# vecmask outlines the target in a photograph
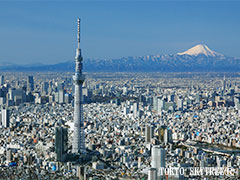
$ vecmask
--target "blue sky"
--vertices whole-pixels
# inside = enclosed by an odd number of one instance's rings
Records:
[[[208,45],[210,49],[229,56],[240,57],[240,2],[236,1],[229,2],[219,1],[197,1],[193,2],[187,1],[153,1],[149,2],[145,1],[92,1],[88,2],[84,1],[79,2],[73,1],[67,2],[63,1],[55,2],[39,1],[35,2],[25,1],[12,1],[10,2],[5,1],[0,1],[0,62],[8,62],[20,64],[40,63],[49,64],[73,60],[75,55],[77,26],[76,21],[77,17],[81,17],[81,45],[84,58],[118,58],[126,56],[135,56],[163,54],[182,52],[199,43]]]

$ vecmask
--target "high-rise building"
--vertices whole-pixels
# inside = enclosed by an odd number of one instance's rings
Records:
[[[136,101],[133,105],[133,117],[135,118],[139,117],[139,105]]]
[[[67,146],[68,138],[68,133],[67,128],[61,127],[56,127],[55,136],[55,150],[57,157],[57,161],[61,161],[61,162],[65,161],[66,156],[67,152],[68,144]]]
[[[150,168],[148,171],[148,180],[157,180],[157,172],[156,168]]]
[[[158,98],[157,101],[157,108],[158,106],[157,111],[160,112],[162,111],[165,110],[165,101],[162,99]]]
[[[3,85],[4,83],[4,76],[2,74],[0,77],[0,85]]]
[[[41,87],[41,94],[43,95],[47,95],[48,94],[49,84],[48,82],[42,82]]]
[[[77,166],[77,176],[79,179],[80,180],[86,180],[86,176],[85,167],[83,166]]]
[[[127,87],[123,87],[123,94],[126,95],[127,95],[128,91],[128,88]]]
[[[64,96],[64,102],[68,104],[69,103],[71,102],[71,94],[65,93]]]
[[[62,104],[63,102],[64,104],[64,97],[65,93],[64,90],[59,90],[58,95],[58,102]]]
[[[60,91],[60,90],[64,90],[64,83],[63,82],[59,82],[57,85],[57,90]]]
[[[82,86],[85,78],[83,74],[82,73],[82,62],[83,60],[80,47],[80,17],[78,20],[78,32],[77,36],[78,42],[78,46],[76,50],[75,65],[75,73],[73,77],[73,79],[75,87],[74,106],[74,123],[73,134],[72,149],[72,153],[77,154],[81,154],[85,153],[85,140],[83,114],[83,108],[82,103],[83,105],[82,98]]]
[[[6,102],[6,98],[4,97],[0,97],[0,105],[4,105]]]
[[[168,128],[167,127],[164,131],[164,143],[172,143],[172,130]]]
[[[161,168],[165,168],[165,162],[166,150],[160,146],[156,145],[154,145],[151,150],[151,166],[152,168],[156,168],[157,172],[158,179],[162,179],[163,175],[161,170],[159,169]]]
[[[54,92],[54,98],[56,102],[59,102],[59,93],[58,92]]]
[[[183,99],[179,98],[178,97],[177,106],[178,110],[182,111],[183,109]]]
[[[168,102],[174,102],[175,95],[174,94],[170,94],[169,96],[168,94]]]
[[[30,92],[34,90],[34,81],[33,76],[28,76],[27,81],[27,92]]]
[[[9,127],[10,121],[10,119],[9,110],[5,108],[2,108],[1,112],[2,116],[2,126],[6,128]]]
[[[8,149],[6,153],[7,158],[6,156],[7,162],[11,162],[12,160],[12,150],[10,149]]]
[[[153,110],[157,111],[158,109],[158,97],[156,96],[154,97],[153,98]]]
[[[223,88],[222,86],[223,92],[225,92],[226,88],[226,79],[224,74],[223,84]]]
[[[83,103],[86,103],[88,101],[89,97],[89,92],[88,87],[87,89],[86,87],[82,89]]]
[[[151,143],[151,139],[153,138],[154,134],[154,126],[146,125],[145,128],[145,142],[146,144]]]

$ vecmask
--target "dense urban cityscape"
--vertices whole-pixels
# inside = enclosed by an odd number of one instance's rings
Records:
[[[75,60],[62,62],[67,59],[70,45],[64,40],[69,39],[71,24],[68,18],[77,17],[72,12],[80,13],[74,3],[70,5],[51,2],[41,10],[35,11],[39,4],[13,4],[14,12],[19,5],[28,12],[17,17],[23,21],[10,24],[5,20],[6,27],[5,32],[14,29],[14,39],[24,35],[22,41],[23,46],[29,53],[22,53],[20,63],[13,63],[16,59],[17,40],[13,47],[10,41],[5,44],[15,50],[0,56],[0,179],[7,180],[115,180],[235,180],[240,179],[240,75],[239,71],[240,59],[216,52],[203,43],[196,44],[187,50],[173,54],[139,55],[112,59],[102,58],[88,58],[82,56],[81,19],[77,19],[74,44],[76,45]],[[160,35],[167,47],[174,46],[173,48],[185,46],[193,42],[200,42],[200,39],[188,40],[177,39],[180,35],[175,28],[175,24],[183,26],[178,18],[187,19],[187,23],[198,26],[199,21],[183,13],[181,8],[179,18],[171,3],[158,12],[171,13],[168,20],[154,14],[155,4],[139,3],[140,10],[133,13],[131,9],[127,9],[125,2],[116,4],[95,3],[93,4],[83,3],[81,13],[89,15],[81,15],[89,21],[89,29],[83,33],[90,43],[84,46],[84,51],[90,47],[94,49],[90,55],[103,54],[101,49],[96,49],[97,45],[103,46],[109,53],[109,57],[121,53],[121,46],[126,52],[137,53],[130,49],[139,48],[138,53],[148,48],[154,50],[158,45],[154,39]],[[179,31],[183,32],[184,37],[195,37],[204,39],[207,34],[199,33],[214,23],[208,21],[208,26],[202,25],[193,31],[187,26]],[[215,18],[221,19],[221,9],[226,7],[221,3]],[[110,17],[107,27],[98,21]],[[146,13],[149,17],[140,18],[148,5],[150,7]],[[158,28],[162,31],[156,37],[151,34]],[[231,44],[233,50],[225,51],[237,53],[238,49]],[[195,9],[199,6],[207,11],[205,5],[194,4]],[[21,17],[34,18],[30,23]],[[161,45],[158,50],[164,51],[165,46]],[[208,13],[214,13],[213,8],[209,8]],[[24,45],[26,39],[29,41],[26,49]],[[55,12],[51,7],[60,6]],[[41,22],[47,23],[46,27],[42,27]],[[134,10],[136,5],[128,3]],[[216,39],[208,37],[210,43]],[[41,45],[35,47],[37,39]],[[212,18],[203,16],[204,21]],[[103,4],[107,7],[108,11],[104,11]],[[224,35],[232,35],[223,30]],[[101,13],[95,13],[99,7]],[[109,13],[116,13],[114,18]],[[63,33],[63,40],[58,40]],[[10,62],[3,62],[4,57]],[[150,29],[148,23],[153,23]],[[169,43],[169,37],[174,40]],[[226,18],[225,23],[231,22]],[[32,13],[37,17],[30,17]],[[165,19],[161,23],[158,19]],[[194,11],[189,7],[189,12]],[[124,9],[127,14],[122,14]],[[101,33],[95,31],[101,29]],[[32,49],[38,49],[37,53]],[[39,63],[34,60],[43,61]],[[232,9],[236,8],[231,4]],[[57,48],[60,53],[56,53]],[[68,23],[69,27],[65,28]]]
[[[21,177],[21,179],[45,179],[49,178],[76,179],[153,179],[156,174],[160,176],[156,169],[160,167],[215,167],[224,168],[231,167],[237,170],[240,164],[240,139],[239,135],[240,107],[239,95],[240,91],[239,74],[207,73],[170,73],[166,74],[156,73],[117,73],[113,74],[105,73],[86,74],[86,80],[83,85],[82,91],[83,99],[83,113],[86,150],[91,154],[90,159],[79,163],[71,160],[72,136],[74,128],[73,119],[74,90],[73,86],[72,73],[12,73],[8,72],[2,74],[0,79],[1,89],[0,100],[1,108],[1,147],[0,151],[1,175],[2,179]],[[172,176],[168,176],[168,179],[182,179],[190,177],[194,179],[201,179],[208,176],[189,176],[187,172],[183,177],[178,173]],[[235,179],[239,176],[238,171],[232,176],[222,176],[222,179]],[[209,176],[210,180],[216,178],[215,176]],[[164,175],[160,179],[167,179]]]

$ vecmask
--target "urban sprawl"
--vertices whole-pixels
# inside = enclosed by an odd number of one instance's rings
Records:
[[[72,73],[57,73],[49,72],[36,73],[4,72],[0,77],[0,104],[1,108],[0,143],[0,179],[109,179],[143,179],[147,180],[168,179],[239,179],[240,155],[240,75],[236,73],[168,73],[164,74],[158,73],[87,73],[82,87],[83,121],[85,152],[77,153],[72,152],[74,125],[74,85]],[[196,171],[209,167],[220,169],[223,173],[196,174],[189,172],[194,166]],[[169,173],[169,168],[179,169],[173,174]],[[234,170],[232,174],[226,173],[228,169]],[[182,168],[184,173],[178,170]]]

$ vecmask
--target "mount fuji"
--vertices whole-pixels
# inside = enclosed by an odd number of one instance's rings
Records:
[[[210,49],[207,45],[200,44],[191,48],[186,51],[174,54],[160,55],[154,55],[131,57],[133,56],[116,59],[84,59],[83,64],[83,70],[89,72],[240,72],[240,59],[229,57],[214,51]],[[52,65],[26,66],[14,65],[10,66],[6,66],[0,65],[0,70],[5,71],[74,71],[74,60]]]
[[[208,57],[210,56],[214,57],[221,56],[225,56],[221,54],[214,51],[210,49],[209,49],[207,45],[200,44],[198,45],[197,45],[184,52],[180,53],[176,53],[179,55],[184,55],[197,56],[201,54],[202,54]]]

